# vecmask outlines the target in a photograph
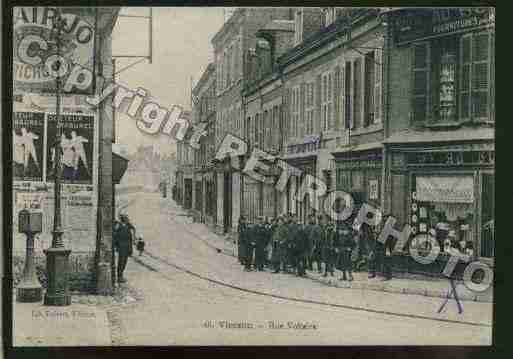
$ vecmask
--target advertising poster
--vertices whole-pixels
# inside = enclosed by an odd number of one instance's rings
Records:
[[[13,22],[14,26],[13,37],[13,77],[15,88],[32,92],[51,93],[56,93],[56,69],[56,64],[61,64],[63,85],[62,92],[72,94],[92,94],[94,90],[94,48],[95,18],[93,13],[88,17],[71,8],[41,7],[15,7]],[[64,22],[61,32],[57,32],[54,22],[60,12]],[[60,33],[59,47],[57,44],[56,36]]]
[[[13,177],[14,181],[43,181],[43,176],[44,117],[44,113],[34,112],[13,112]]]
[[[94,116],[90,115],[74,114],[61,114],[58,127],[55,114],[47,114],[47,134],[48,138],[47,153],[47,172],[46,181],[54,181],[55,165],[55,143],[57,138],[60,137],[60,145],[62,164],[62,178],[63,183],[76,184],[92,184],[94,131]]]

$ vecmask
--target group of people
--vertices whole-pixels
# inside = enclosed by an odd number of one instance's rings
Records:
[[[367,263],[369,271],[369,278],[374,278],[379,272],[385,281],[391,279],[391,260],[392,244],[387,240],[384,245],[376,240],[377,229],[364,223],[355,229],[351,220],[334,223],[328,215],[310,215],[306,224],[300,223],[296,215],[291,213],[270,220],[264,217],[258,217],[258,222],[253,224],[249,223],[244,216],[240,217],[238,228],[239,239],[238,246],[238,258],[245,271],[257,270],[262,271],[267,267],[275,273],[283,272],[288,273],[294,273],[299,276],[305,276],[307,270],[313,271],[315,262],[315,269],[325,276],[334,276],[334,270],[339,269],[342,273],[340,280],[353,281],[353,269],[359,270]]]

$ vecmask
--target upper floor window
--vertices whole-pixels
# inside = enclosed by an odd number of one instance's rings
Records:
[[[334,125],[333,106],[333,72],[332,71],[322,74],[321,85],[321,121],[323,130],[325,131],[333,129]]]
[[[329,8],[324,9],[324,17],[325,25],[326,27],[332,24],[336,19],[336,9],[331,7]]]
[[[291,132],[290,133],[291,137],[299,137],[299,128],[300,106],[300,86],[295,86],[297,87],[292,88],[291,109],[290,114],[291,112],[291,121],[290,128]]]
[[[314,82],[309,82],[311,83],[307,83],[305,88],[306,92],[305,106],[306,132],[307,135],[313,134],[314,130],[314,114],[315,110],[314,93]]]
[[[446,123],[465,121],[493,121],[494,115],[494,70],[493,66],[494,48],[494,33],[489,31],[480,32],[446,37],[413,45],[413,67],[412,114],[413,122]]]
[[[303,36],[303,13],[302,9],[300,10],[296,10],[294,18],[294,26],[295,24],[294,33],[294,46],[296,46],[302,42]]]

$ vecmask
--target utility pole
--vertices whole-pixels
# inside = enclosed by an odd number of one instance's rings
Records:
[[[56,77],[56,136],[54,148],[55,153],[54,168],[54,221],[52,243],[51,248],[44,251],[46,257],[46,265],[48,280],[47,290],[44,297],[44,305],[53,306],[66,306],[71,304],[71,297],[68,287],[69,257],[71,250],[65,249],[62,237],[63,233],[62,227],[61,208],[61,189],[62,161],[61,144],[62,128],[60,127],[61,87],[61,78],[58,74]],[[61,49],[61,32],[64,25],[65,21],[59,12],[52,29],[55,33],[55,39],[57,47],[57,54],[60,55]],[[57,62],[57,72],[62,64]]]

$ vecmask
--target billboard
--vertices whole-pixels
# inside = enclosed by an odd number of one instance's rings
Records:
[[[93,12],[89,15],[82,9],[47,7],[15,7],[13,11],[13,72],[14,88],[22,91],[46,93],[56,93],[56,77],[60,75],[62,82],[61,91],[64,93],[90,95],[94,93],[94,58],[95,36],[95,17]],[[59,13],[64,21],[63,27],[59,32],[54,25]],[[60,41],[56,41],[58,32],[60,35]]]
[[[45,133],[44,129],[45,119],[45,114],[41,112],[13,112],[13,179],[16,181],[34,181],[38,182],[43,181],[43,160]]]
[[[62,156],[62,178],[63,183],[78,184],[92,184],[93,176],[92,172],[94,135],[94,115],[72,114],[62,114],[57,125],[56,114],[47,114],[47,132],[48,144],[46,150],[47,161],[46,172],[46,182],[54,181],[56,140],[60,139],[59,143]]]

